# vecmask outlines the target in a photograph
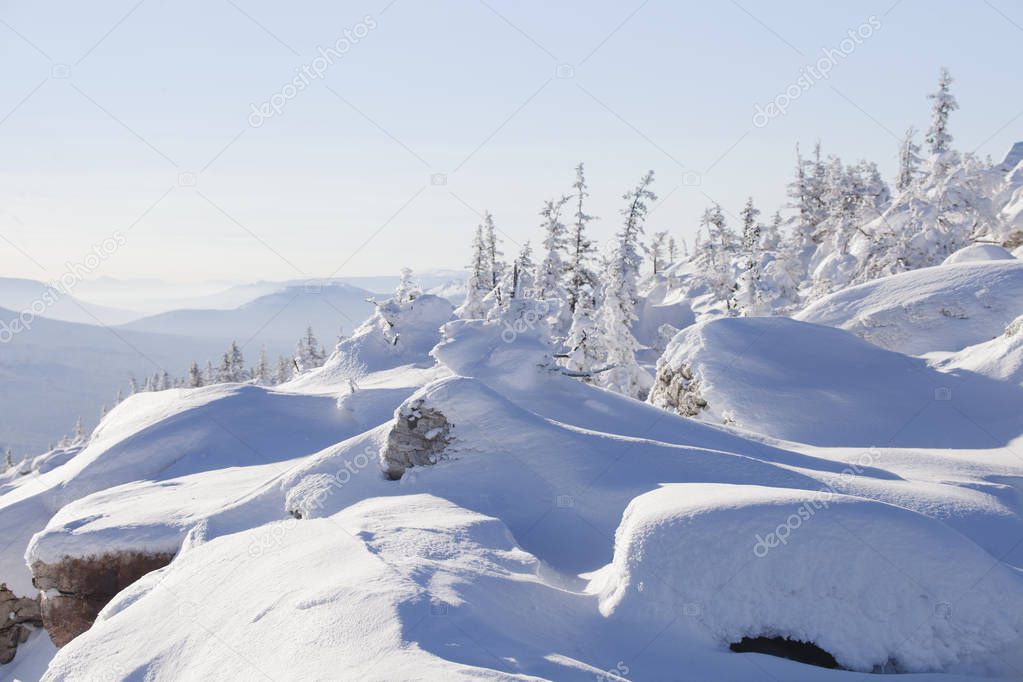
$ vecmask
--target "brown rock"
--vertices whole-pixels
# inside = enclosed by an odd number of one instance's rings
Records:
[[[7,588],[6,584],[0,583],[0,664],[8,663],[14,658],[18,645],[24,642],[34,627],[41,625],[40,614],[40,606],[37,598],[17,597]]]
[[[41,621],[56,646],[63,646],[90,627],[101,609],[119,592],[146,574],[168,564],[174,555],[169,553],[116,552],[91,557],[66,557],[58,563],[50,564],[39,561],[32,564],[33,583],[42,593],[40,608]]]

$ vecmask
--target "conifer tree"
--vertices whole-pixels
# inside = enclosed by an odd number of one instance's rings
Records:
[[[402,304],[408,303],[414,300],[422,294],[421,287],[413,280],[412,271],[409,267],[403,267],[400,272],[400,281],[394,295],[395,303]]]
[[[574,183],[576,211],[569,241],[568,283],[569,309],[573,312],[581,296],[586,295],[584,290],[588,289],[592,291],[597,285],[597,276],[590,266],[597,247],[587,236],[586,231],[588,224],[595,218],[584,211],[584,204],[588,195],[583,163],[576,166],[576,182]]]
[[[640,396],[642,371],[635,358],[635,353],[639,346],[631,331],[631,326],[637,318],[635,311],[638,297],[638,278],[642,261],[639,244],[648,208],[648,201],[656,201],[656,195],[650,188],[654,178],[653,171],[649,171],[635,188],[623,196],[627,203],[626,208],[622,209],[623,226],[616,239],[616,244],[609,260],[603,303],[600,310],[601,326],[607,346],[607,361],[614,368],[601,375],[600,383],[606,388],[635,397]]]
[[[914,185],[919,172],[920,159],[919,155],[920,147],[914,140],[916,131],[911,125],[907,131],[900,147],[898,175],[896,181],[896,189],[900,192],[904,192]]]
[[[189,387],[195,388],[203,386],[204,384],[202,373],[197,363],[193,360],[189,369]]]

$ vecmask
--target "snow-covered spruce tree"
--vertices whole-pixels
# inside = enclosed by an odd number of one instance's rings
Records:
[[[326,358],[326,353],[320,346],[311,326],[307,326],[306,332],[299,340],[297,344],[295,359],[300,371],[305,371],[322,366]]]
[[[486,308],[484,304],[484,298],[491,289],[487,267],[487,250],[483,224],[477,227],[472,245],[472,258],[469,266],[470,270],[466,283],[466,297],[464,302],[456,311],[459,316],[465,319],[482,319],[486,317]]]
[[[270,368],[267,360],[265,348],[261,348],[256,365],[252,370],[252,377],[258,385],[269,385],[271,380]]]
[[[600,309],[600,321],[607,348],[607,361],[613,368],[599,375],[598,382],[603,387],[634,397],[640,397],[644,389],[644,373],[636,361],[635,353],[640,347],[630,329],[637,317],[635,311],[638,298],[638,279],[642,262],[639,240],[643,232],[649,201],[656,201],[656,195],[650,188],[654,178],[654,171],[648,171],[634,189],[622,196],[628,204],[622,210],[623,224],[608,262],[603,302]]]
[[[419,297],[422,293],[421,287],[414,281],[411,268],[403,267],[400,272],[400,280],[394,295],[394,299],[396,303],[401,304],[407,303],[412,301]]]
[[[942,67],[940,73],[938,87],[936,91],[927,97],[933,101],[931,123],[925,138],[931,157],[931,170],[935,177],[939,178],[944,176],[951,165],[955,163],[955,155],[951,147],[952,137],[948,130],[948,121],[951,112],[959,108],[956,98],[951,94],[950,87],[953,80],[947,68]]]
[[[532,257],[532,248],[530,243],[527,239],[523,244],[513,266],[511,280],[510,296],[514,298],[520,298],[525,296],[534,289],[535,282],[534,277],[536,266]]]
[[[734,290],[735,280],[732,270],[732,260],[737,248],[736,234],[728,227],[723,211],[716,203],[713,207],[706,209],[701,219],[700,228],[706,228],[709,237],[702,242],[699,266],[710,285],[713,296],[717,301],[728,302]]]
[[[236,382],[246,381],[248,378],[245,366],[244,358],[241,349],[233,340],[229,349],[230,363],[231,381]]]
[[[763,314],[763,295],[760,289],[761,265],[761,227],[757,220],[761,212],[754,206],[752,197],[749,197],[740,214],[743,223],[741,243],[740,273],[736,283],[734,292],[728,306],[729,313],[738,316],[754,316]]]
[[[15,466],[13,452],[12,448],[8,447],[5,450],[3,463],[3,467],[0,469],[0,473],[4,473],[14,468]]]
[[[218,381],[218,375],[212,363],[212,361],[208,360],[204,372],[203,380],[205,385],[212,385]]]
[[[588,195],[583,165],[581,162],[576,168],[576,181],[573,185],[576,210],[568,245],[569,256],[568,269],[568,296],[569,310],[573,312],[578,301],[588,291],[592,293],[597,286],[597,277],[591,266],[596,250],[595,244],[586,235],[587,225],[595,218],[584,211],[584,204]]]
[[[72,443],[78,445],[85,443],[87,439],[87,435],[84,428],[81,417],[78,417],[75,423]]]
[[[560,218],[561,210],[569,200],[570,196],[563,196],[559,199],[546,201],[540,213],[543,220],[541,226],[545,234],[543,245],[545,251],[543,260],[537,265],[531,296],[539,301],[549,302],[551,329],[553,336],[561,338],[565,336],[571,323],[571,312],[569,304],[570,293],[565,285],[567,268],[562,254],[567,246],[567,230]]]
[[[674,250],[674,244],[673,239],[669,244],[667,231],[654,232],[652,239],[646,248],[646,252],[650,257],[652,265],[652,271],[655,275],[661,272],[664,268],[666,264],[666,258],[673,261],[675,256],[668,254]]]
[[[225,352],[222,357],[217,372],[216,379],[217,383],[227,383],[232,381],[232,365],[230,352]]]
[[[541,227],[544,232],[543,248],[544,256],[536,270],[533,292],[535,298],[542,300],[550,298],[567,299],[567,291],[563,283],[565,278],[566,266],[562,254],[567,246],[567,230],[560,218],[561,210],[571,197],[563,196],[556,200],[547,200],[539,214],[542,218]]]
[[[202,387],[204,384],[203,376],[198,364],[193,360],[189,369],[189,387],[193,388]]]
[[[913,187],[919,176],[919,168],[921,161],[919,154],[921,146],[915,142],[916,129],[910,125],[906,132],[899,151],[899,163],[895,186],[900,193],[905,192]]]
[[[283,355],[279,355],[277,366],[273,380],[274,385],[282,384],[286,382],[290,379],[293,366],[293,361]]]
[[[499,247],[499,241],[492,215],[489,211],[485,211],[483,221],[483,234],[486,250],[486,264],[490,291],[496,288],[504,272],[505,265],[501,258],[503,254]]]
[[[668,239],[668,247],[667,245],[669,263],[673,263],[677,262],[678,253],[676,241],[673,236],[669,236]],[[685,242],[683,237],[683,247],[685,246]]]
[[[567,349],[564,367],[571,373],[578,375],[586,382],[590,382],[594,378],[589,374],[598,369],[605,363],[607,352],[602,330],[596,318],[595,297],[590,291],[584,289],[579,297],[572,315],[572,322],[565,343]]]

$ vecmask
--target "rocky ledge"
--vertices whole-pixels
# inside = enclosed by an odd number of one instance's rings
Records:
[[[14,658],[18,645],[25,642],[28,636],[34,628],[41,625],[39,600],[36,598],[18,597],[4,584],[0,582],[0,664],[7,664]]]
[[[118,552],[86,557],[65,557],[55,564],[37,561],[32,564],[33,584],[42,592],[37,613],[55,646],[63,646],[90,627],[100,611],[116,594],[146,574],[168,564],[175,555],[168,553]]]

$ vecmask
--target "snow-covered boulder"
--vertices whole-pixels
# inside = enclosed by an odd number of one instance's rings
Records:
[[[975,262],[1009,260],[1013,260],[1014,256],[1004,248],[995,244],[990,244],[976,243],[963,248],[947,257],[941,265],[971,262]]]
[[[649,402],[681,414],[718,424],[728,424],[780,439],[820,445],[892,445],[946,447],[980,447],[997,435],[1008,441],[1023,430],[1023,417],[1013,405],[1023,404],[1023,394],[1016,388],[978,379],[970,381],[934,370],[922,360],[885,350],[840,330],[779,317],[775,318],[723,318],[700,323],[678,333],[658,362],[657,377]]]
[[[991,339],[1002,333],[1008,323],[1023,313],[1023,262],[1022,261],[966,262],[920,269],[886,277],[838,291],[815,302],[794,316],[798,320],[845,329],[881,347],[913,355],[918,355],[934,351],[957,351],[967,346]]]
[[[683,640],[696,638],[724,648],[745,638],[776,637],[811,643],[832,654],[841,666],[862,671],[880,670],[909,672],[947,669],[958,664],[977,663],[1023,642],[1023,577],[939,521],[890,505],[843,495],[751,486],[689,484],[668,486],[636,498],[627,508],[615,537],[614,562],[597,576],[592,588],[600,593],[600,610],[607,618]]]

